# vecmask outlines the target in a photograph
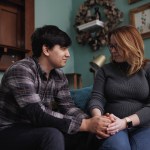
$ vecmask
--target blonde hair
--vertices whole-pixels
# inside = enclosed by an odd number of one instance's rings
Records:
[[[130,67],[127,73],[129,74],[127,75],[131,75],[139,71],[142,67],[144,63],[144,43],[142,38],[140,34],[136,28],[134,26],[128,25],[129,26],[125,26],[119,27],[110,32],[108,36],[108,38],[109,42],[112,35],[115,41],[119,48],[120,46],[124,54],[124,58],[128,63],[130,66]]]

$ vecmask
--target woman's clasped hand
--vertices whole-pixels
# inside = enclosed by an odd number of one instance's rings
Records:
[[[125,129],[126,127],[126,121],[125,119],[121,119],[117,117],[113,114],[106,113],[105,115],[98,117],[99,121],[95,126],[96,134],[97,134],[97,138],[102,139],[102,138],[106,138],[110,136],[115,134],[121,130]]]

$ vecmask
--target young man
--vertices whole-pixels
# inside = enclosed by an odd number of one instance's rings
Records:
[[[12,149],[17,150],[61,150],[68,149],[72,150],[81,145],[77,143],[82,135],[84,133],[79,131],[88,131],[96,134],[104,138],[110,136],[103,132],[110,120],[105,117],[101,117],[97,116],[90,118],[78,108],[76,107],[71,99],[70,93],[68,87],[68,82],[63,72],[58,68],[62,68],[66,63],[70,56],[68,48],[71,44],[71,41],[68,35],[55,26],[49,25],[36,29],[31,38],[33,55],[15,63],[6,71],[1,81],[0,94],[0,150],[8,150]]]

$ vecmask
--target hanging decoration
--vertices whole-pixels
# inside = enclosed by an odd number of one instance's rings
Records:
[[[116,8],[113,0],[86,0],[80,7],[75,19],[75,25],[77,32],[77,37],[76,37],[79,44],[83,44],[83,45],[87,44],[95,51],[99,49],[101,47],[106,45],[108,41],[108,32],[114,28],[120,23],[122,22],[123,14],[118,8]],[[94,30],[79,31],[77,27],[84,24],[97,19],[98,19],[102,21],[104,25],[103,27],[99,27],[98,30],[92,31]],[[94,7],[94,12],[93,10]],[[100,10],[101,8],[101,12]]]

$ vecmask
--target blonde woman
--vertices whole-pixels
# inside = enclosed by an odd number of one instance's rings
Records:
[[[149,150],[150,128],[150,62],[144,58],[144,44],[141,36],[137,29],[133,26],[129,25],[130,26],[125,26],[119,27],[110,32],[108,36],[109,40],[109,48],[111,56],[111,62],[105,65],[99,69],[96,76],[91,99],[89,103],[89,109],[92,116],[100,116],[106,113],[106,114],[113,122],[108,125],[105,132],[111,135],[110,137],[100,140],[96,139],[100,144],[99,150]]]

